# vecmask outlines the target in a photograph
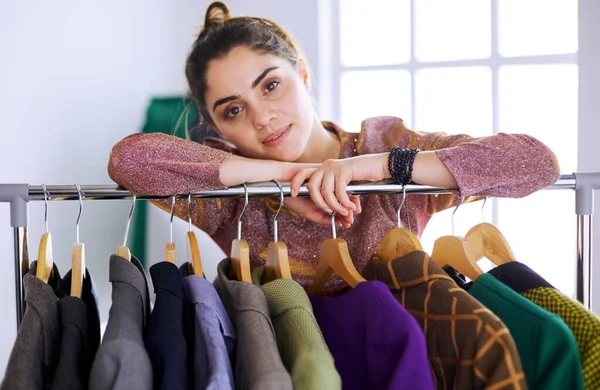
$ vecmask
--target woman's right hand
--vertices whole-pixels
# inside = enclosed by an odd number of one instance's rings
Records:
[[[284,202],[287,207],[299,215],[300,217],[322,225],[331,225],[331,214],[328,214],[315,205],[310,197],[306,196],[307,197],[293,197],[285,198]],[[354,213],[352,210],[348,210],[348,215],[344,216],[340,214],[336,214],[335,219],[336,226],[342,226],[347,229],[351,226],[354,221]],[[358,196],[354,195],[349,198],[356,206],[360,213],[360,201]]]
[[[221,181],[224,185],[231,186],[239,185],[243,183],[260,182],[267,182],[273,180],[277,180],[281,182],[290,182],[294,176],[302,170],[313,168],[318,168],[322,164],[295,163],[266,160],[251,159],[239,156],[233,155],[221,164],[220,177]],[[299,197],[291,198],[285,198],[285,205],[296,213],[301,217],[322,225],[327,225],[331,224],[331,213],[328,214],[316,206],[313,202],[310,197]],[[354,221],[353,210],[348,210],[348,215],[344,216],[340,214],[336,214],[336,225],[348,228]],[[351,196],[350,199],[355,205],[356,209],[360,211],[360,202],[358,196]]]

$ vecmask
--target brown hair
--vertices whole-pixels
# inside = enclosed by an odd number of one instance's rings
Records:
[[[213,2],[207,9],[203,28],[195,42],[186,62],[186,74],[192,98],[198,109],[198,119],[195,127],[215,127],[205,103],[204,97],[207,85],[206,75],[209,63],[213,60],[225,57],[233,49],[240,46],[245,46],[254,51],[263,54],[271,54],[287,60],[295,66],[301,54],[301,50],[291,35],[276,23],[267,19],[256,17],[232,17],[228,8],[223,2]]]

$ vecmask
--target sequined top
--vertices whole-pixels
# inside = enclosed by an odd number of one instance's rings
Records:
[[[522,197],[552,184],[559,178],[560,172],[558,162],[553,152],[541,142],[528,135],[502,133],[477,139],[466,135],[449,135],[440,132],[428,133],[409,130],[401,119],[394,117],[377,117],[363,120],[360,133],[348,133],[330,123],[324,123],[325,127],[337,133],[341,142],[340,159],[359,155],[389,152],[396,145],[424,150],[435,150],[438,157],[453,175],[458,185],[457,196]],[[162,196],[206,190],[226,188],[220,181],[220,166],[235,150],[231,145],[212,141],[204,145],[160,133],[138,134],[128,136],[113,147],[108,166],[109,175],[118,184],[135,193]],[[347,241],[350,254],[358,270],[362,270],[387,231],[396,226],[396,213],[401,201],[401,195],[363,195],[361,199],[362,213],[355,216],[355,221],[349,229],[338,228],[337,236]],[[305,287],[311,283],[318,257],[320,243],[331,236],[331,226],[323,226],[301,218],[285,206],[278,219],[279,239],[287,245],[290,265],[294,279]],[[243,207],[243,199],[203,199],[192,201],[192,223],[210,235],[223,251],[229,255],[232,240],[237,237],[237,219]],[[243,216],[243,239],[248,240],[252,268],[265,263],[268,243],[273,239],[273,217],[279,205],[278,199],[251,198],[247,209]],[[428,195],[413,194],[406,196],[409,207],[408,216],[413,231],[419,238],[432,214],[457,204],[458,197],[451,195]],[[326,285],[322,293],[330,293],[345,287],[345,283],[336,275]],[[181,200],[176,203],[176,215],[187,220],[187,201]],[[155,201],[160,208],[170,211],[170,201]],[[406,214],[402,212],[403,223],[407,226]]]

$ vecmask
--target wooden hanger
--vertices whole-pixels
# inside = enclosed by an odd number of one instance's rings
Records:
[[[472,251],[467,240],[461,237],[451,236],[445,236],[438,238],[435,242],[431,257],[440,267],[449,265],[462,274],[466,276],[474,282],[483,272],[477,264],[477,260]]]
[[[507,264],[505,263],[516,261],[514,254],[510,246],[504,236],[497,227],[489,223],[483,222],[471,228],[465,237],[467,239],[476,259],[478,260],[485,257],[496,265]],[[488,198],[485,198],[482,205],[482,222],[484,219],[484,208]]]
[[[131,254],[130,250],[127,245],[129,231],[132,217],[135,207],[136,200],[136,196],[134,193],[131,207],[129,213],[124,237],[123,244],[118,246],[116,251],[116,255],[121,257],[127,260],[127,261],[131,261]]]
[[[483,272],[477,264],[477,261],[468,241],[465,238],[452,235],[438,238],[434,243],[434,248],[430,257],[441,267],[449,265],[473,281],[475,281]],[[455,209],[452,214],[452,232],[454,235],[454,214],[465,198],[461,198],[461,200]]]
[[[38,249],[38,257],[36,269],[36,277],[47,284],[53,269],[53,252],[51,235],[48,226],[48,201],[50,196],[44,183],[42,185],[44,193],[45,207],[45,224],[46,232],[42,235]]]
[[[230,255],[231,267],[230,276],[239,281],[252,284],[250,261],[250,253],[248,244],[246,240],[242,240],[241,237],[242,217],[248,205],[248,193],[247,186],[243,183],[243,187],[245,191],[245,203],[238,219],[238,237],[232,241],[231,251]]]
[[[315,276],[312,283],[307,290],[309,294],[314,295],[318,294],[322,289],[335,272],[348,284],[353,288],[360,283],[366,281],[356,269],[350,256],[346,241],[340,238],[336,238],[335,223],[335,211],[332,215],[332,224],[333,238],[327,239],[320,245],[319,262],[316,268]]]
[[[173,240],[173,219],[176,201],[176,197],[177,196],[173,195],[172,200],[172,205],[170,217],[170,240],[165,246],[165,261],[169,262],[176,265],[176,246]]]
[[[188,253],[191,260],[191,266],[193,274],[198,275],[196,276],[204,277],[202,264],[200,255],[200,251],[198,242],[197,238],[195,234],[192,230],[191,215],[191,193],[188,196],[188,219],[189,229],[187,233]]]
[[[477,260],[485,257],[496,265],[506,264],[507,263],[516,261],[516,258],[509,244],[504,236],[497,227],[489,223],[481,223],[470,229],[466,236],[466,238],[470,244]]]
[[[278,241],[278,226],[277,218],[283,207],[284,203],[284,196],[283,189],[279,182],[275,180],[272,180],[276,183],[280,190],[280,206],[274,217],[274,226],[273,230],[274,234],[274,240],[269,243],[267,259],[262,282],[265,283],[278,279],[286,278],[287,279],[292,279],[288,256],[288,251],[285,243]]]
[[[72,251],[71,285],[70,294],[72,297],[82,298],[83,282],[85,271],[85,249],[84,244],[79,242],[79,223],[83,206],[83,194],[80,186],[76,183],[79,194],[80,207],[76,223],[76,242],[73,246]]]
[[[416,251],[422,251],[423,248],[419,240],[414,233],[410,230],[410,222],[408,219],[409,229],[402,228],[400,213],[406,200],[406,191],[403,186],[403,198],[400,207],[398,208],[397,215],[398,227],[394,228],[387,232],[380,242],[375,254],[378,260],[382,262],[388,262]]]

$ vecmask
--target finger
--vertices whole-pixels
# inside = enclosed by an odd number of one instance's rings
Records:
[[[353,214],[351,211],[348,216],[336,215],[336,221],[338,222],[337,225],[340,225],[347,229],[352,225],[354,221]]]
[[[356,207],[356,213],[359,214],[362,212],[362,208],[360,198],[358,195],[352,195],[350,198],[350,199]]]
[[[324,172],[320,169],[317,169],[313,174],[310,179],[307,185],[308,191],[309,189],[309,194],[315,206],[319,209],[323,210],[331,215],[332,212],[327,203],[323,198],[321,194],[321,189],[323,176]]]
[[[356,206],[350,199],[346,191],[347,187],[347,183],[343,178],[338,177],[336,181],[336,196],[339,203],[347,209],[354,211],[356,211]]]
[[[300,188],[305,181],[311,177],[316,170],[316,168],[308,168],[301,170],[294,176],[290,182],[290,187],[292,191],[292,197],[296,197],[298,195]]]
[[[321,225],[331,225],[331,216],[323,213],[323,211],[315,208],[315,209],[305,212],[307,214],[302,217],[304,218]],[[342,222],[337,220],[337,217],[334,222],[336,226],[342,226]]]
[[[338,200],[334,191],[335,187],[335,176],[332,172],[325,174],[321,187],[321,195],[323,196],[329,207],[331,209],[344,216],[348,215],[348,211],[347,208],[340,204]]]

